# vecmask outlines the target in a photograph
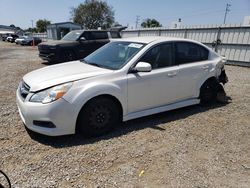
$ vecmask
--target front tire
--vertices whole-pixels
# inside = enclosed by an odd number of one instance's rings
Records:
[[[84,136],[89,137],[93,137],[100,136],[110,131],[113,127],[119,123],[120,114],[119,109],[114,101],[108,98],[104,97],[98,97],[100,98],[95,98],[88,102],[79,113],[77,123],[77,131],[80,131]]]
[[[64,61],[72,61],[76,59],[76,57],[73,51],[69,50],[66,50],[64,53]]]

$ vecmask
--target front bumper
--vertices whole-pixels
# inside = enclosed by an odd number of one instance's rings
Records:
[[[72,104],[71,104],[62,98],[58,100],[48,104],[45,104],[30,102],[28,100],[32,94],[29,94],[25,100],[24,101],[17,89],[16,97],[17,95],[17,104],[20,116],[26,127],[31,130],[38,133],[50,136],[57,136],[61,135],[74,134],[75,132],[76,119],[77,117]],[[56,127],[51,128],[40,126],[34,124],[34,121],[49,122],[53,123]]]

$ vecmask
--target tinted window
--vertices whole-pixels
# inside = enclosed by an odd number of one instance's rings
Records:
[[[97,40],[100,39],[107,39],[108,37],[108,36],[107,32],[100,32],[96,31],[98,32],[91,32],[92,37],[95,41],[96,38]]]
[[[111,31],[110,33],[112,38],[120,38],[119,32]]]
[[[171,66],[173,65],[173,57],[172,44],[170,43],[166,43],[168,44],[162,44],[155,47],[154,47],[147,52],[139,61],[144,62],[150,63],[153,69],[161,68]]]
[[[197,44],[196,44],[189,42],[177,42],[175,46],[176,46],[176,57],[175,57],[177,65],[178,64],[183,64],[192,62],[203,61],[208,59],[208,50],[204,48],[204,47]]]

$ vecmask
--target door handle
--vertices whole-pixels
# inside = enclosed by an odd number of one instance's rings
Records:
[[[173,77],[177,75],[177,72],[171,72],[173,73],[168,73],[167,76],[169,77]]]
[[[209,69],[209,66],[203,66],[202,68],[205,70]]]

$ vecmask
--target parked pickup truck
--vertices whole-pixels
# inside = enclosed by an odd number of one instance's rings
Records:
[[[121,38],[120,31],[126,28],[124,27],[115,29],[109,31],[99,30],[75,30],[70,32],[66,35],[59,41],[54,41],[44,42],[38,45],[39,57],[51,63],[55,63],[71,61],[80,59],[85,57],[110,41],[111,38]]]

